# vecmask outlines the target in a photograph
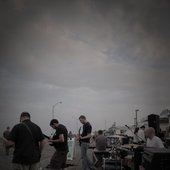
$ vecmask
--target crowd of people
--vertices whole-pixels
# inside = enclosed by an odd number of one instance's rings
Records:
[[[39,163],[41,158],[41,154],[46,142],[45,137],[40,127],[31,121],[31,115],[27,112],[22,112],[20,116],[20,122],[13,127],[11,132],[9,126],[3,134],[4,139],[5,143],[5,147],[6,155],[9,155],[9,147],[14,147],[13,158],[12,162],[13,164],[13,170],[39,170]],[[46,168],[50,170],[60,170],[65,168],[66,164],[68,149],[68,139],[71,139],[73,135],[72,132],[68,132],[66,126],[60,124],[57,119],[53,119],[50,121],[50,125],[55,131],[55,132],[52,138],[48,137],[48,143],[56,149],[49,163]],[[82,133],[78,134],[76,138],[80,145],[82,165],[82,170],[92,170],[96,169],[94,163],[88,156],[87,152],[89,148],[92,131],[92,127],[90,123],[83,114],[79,118],[79,120],[83,126]],[[150,127],[146,129],[144,125],[139,128],[136,128],[134,132],[133,143],[138,144],[145,143],[146,147],[164,148],[163,142],[159,137],[155,136],[155,132],[154,128]],[[102,130],[99,130],[97,135],[95,138],[95,147],[94,152],[104,152],[107,147],[107,139],[104,135]]]

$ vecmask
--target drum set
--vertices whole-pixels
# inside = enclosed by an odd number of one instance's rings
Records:
[[[119,147],[115,146],[117,147],[115,147],[109,151],[110,155],[109,157],[103,157],[102,162],[102,170],[131,170],[131,169],[133,165],[133,151],[130,151],[126,149]]]
[[[107,151],[107,154],[101,154],[100,160],[100,164],[98,164],[102,170],[132,170],[134,166],[134,147],[136,147],[136,146],[132,144],[131,145],[129,144],[124,146],[122,145],[121,147],[120,143],[113,143],[111,149]]]

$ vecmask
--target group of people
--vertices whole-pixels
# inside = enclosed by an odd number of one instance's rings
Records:
[[[7,132],[4,132],[4,137],[3,139],[5,143],[6,148],[14,147],[13,158],[12,163],[13,170],[39,170],[39,164],[42,152],[46,142],[45,137],[46,135],[43,134],[41,128],[37,125],[31,121],[31,115],[27,112],[22,112],[20,116],[20,122],[13,127],[10,132],[8,127]],[[46,168],[50,170],[60,170],[65,168],[66,164],[68,149],[68,133],[67,129],[64,125],[60,124],[57,119],[51,119],[50,125],[55,131],[53,137],[48,139],[49,144],[55,148],[55,152],[52,157],[49,164]],[[90,142],[92,128],[91,124],[87,121],[85,116],[83,114],[78,118],[83,125],[83,129],[82,133],[77,136],[77,140],[81,143],[80,148],[81,146],[82,169],[85,170],[89,169],[94,170],[95,168],[91,160],[87,157],[87,152]]]
[[[164,146],[163,142],[159,137],[155,135],[155,129],[152,127],[145,128],[145,126],[141,126],[140,128],[136,127],[138,128],[135,128],[133,140],[133,142],[137,144],[142,143],[146,143],[146,147],[162,148],[164,148]]]
[[[45,136],[42,132],[41,128],[37,125],[31,121],[31,115],[27,112],[22,112],[20,116],[20,123],[14,126],[10,132],[9,126],[4,133],[4,140],[6,144],[6,148],[13,146],[14,147],[13,160],[12,159],[13,165],[13,170],[38,170],[42,151],[46,143]],[[60,170],[66,168],[66,164],[68,149],[68,137],[69,137],[67,129],[64,125],[60,124],[57,119],[53,119],[50,121],[50,125],[55,131],[53,137],[48,139],[49,144],[55,148],[55,152],[52,157],[49,164],[46,168],[53,170]],[[88,157],[87,153],[90,143],[92,128],[91,124],[89,123],[84,115],[82,115],[78,118],[83,125],[82,133],[77,136],[77,140],[78,140],[80,144],[82,164],[82,170],[92,170],[96,169],[93,162]],[[163,143],[159,137],[155,136],[155,132],[154,128],[150,127],[146,129],[144,126],[135,129],[134,136],[134,143],[146,143],[146,147],[153,147],[162,148],[164,147]],[[99,130],[97,136],[95,140],[96,146],[96,150],[103,151],[107,148],[107,142],[106,138],[103,134],[103,130]],[[9,152],[8,149],[6,149],[6,153],[8,156]]]

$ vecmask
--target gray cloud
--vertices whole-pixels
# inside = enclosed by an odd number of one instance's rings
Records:
[[[96,129],[104,128],[104,120],[107,119],[108,127],[115,121],[119,124],[127,124],[133,123],[133,117],[132,113],[138,107],[141,112],[141,117],[153,112],[158,113],[163,109],[170,106],[169,101],[170,97],[169,88],[170,83],[169,79],[169,64],[170,66],[169,53],[170,46],[169,37],[169,32],[170,22],[168,18],[170,9],[170,5],[169,1],[135,1],[131,0],[127,1],[70,1],[55,2],[39,1],[26,1],[15,0],[11,1],[0,1],[0,8],[1,14],[0,23],[1,23],[0,34],[1,38],[0,43],[0,76],[1,80],[0,91],[1,97],[0,99],[1,111],[4,121],[0,128],[4,128],[6,124],[12,125],[18,121],[18,116],[21,111],[27,110],[33,113],[33,119],[38,123],[43,125],[43,130],[47,132],[49,128],[48,122],[51,118],[51,106],[59,100],[63,100],[63,104],[56,107],[56,115],[62,122],[67,124],[70,129],[76,129],[75,123],[79,114],[85,113],[94,125]]]

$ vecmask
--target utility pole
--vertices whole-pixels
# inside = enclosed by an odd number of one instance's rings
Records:
[[[105,119],[105,131],[107,128],[107,123]]]
[[[135,112],[135,118],[136,124],[135,122],[136,128],[138,126],[138,122],[137,117],[138,119],[137,114],[139,110],[140,109],[136,109]]]

